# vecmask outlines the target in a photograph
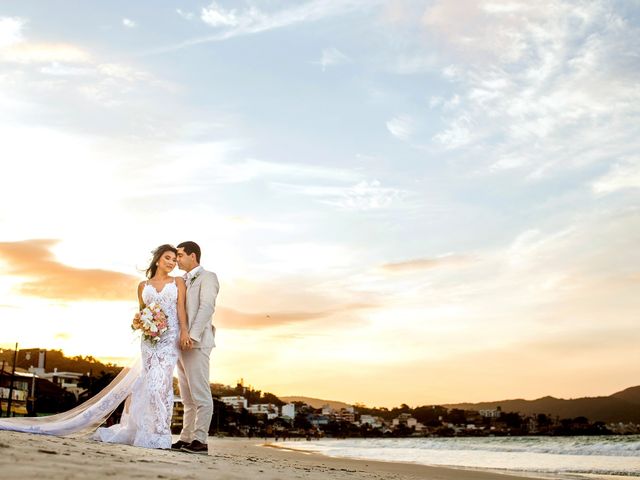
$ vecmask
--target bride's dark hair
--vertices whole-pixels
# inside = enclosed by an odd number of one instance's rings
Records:
[[[146,274],[147,278],[150,279],[154,277],[156,273],[157,269],[157,264],[160,258],[165,252],[170,251],[177,255],[177,249],[169,244],[163,244],[158,247],[152,252],[153,256],[148,268],[147,267]]]

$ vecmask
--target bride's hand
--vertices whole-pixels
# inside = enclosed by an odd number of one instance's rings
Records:
[[[192,346],[192,341],[189,335],[189,331],[185,329],[180,331],[180,348],[183,350],[189,350]]]

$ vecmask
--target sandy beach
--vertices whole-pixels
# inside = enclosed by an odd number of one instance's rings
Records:
[[[266,443],[261,439],[209,438],[209,456],[100,443],[88,440],[65,438],[0,431],[0,466],[3,479],[45,478],[50,479],[102,479],[110,477],[148,479],[206,479],[234,480],[259,478],[267,480],[276,479],[383,479],[406,480],[422,479],[443,480],[487,480],[492,478],[522,480],[521,476],[512,476],[484,472],[407,464],[340,459],[278,448],[275,443]]]

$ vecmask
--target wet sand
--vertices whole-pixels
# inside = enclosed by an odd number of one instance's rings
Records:
[[[194,455],[181,452],[147,449],[122,445],[106,444],[88,440],[0,431],[0,476],[4,479],[90,479],[123,478],[150,479],[200,479],[233,480],[259,479],[270,480],[311,479],[315,480],[326,479],[345,480],[349,479],[404,480],[426,479],[437,480],[523,480],[523,476],[511,476],[488,472],[396,463],[332,458],[307,452],[280,448],[277,444],[266,442],[260,439],[226,438],[209,437],[209,455]]]

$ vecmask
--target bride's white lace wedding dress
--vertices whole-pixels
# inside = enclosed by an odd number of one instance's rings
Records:
[[[67,412],[46,417],[0,418],[0,429],[52,435],[90,435],[93,439],[106,442],[127,444],[150,448],[170,448],[172,440],[170,426],[173,404],[173,372],[179,356],[179,325],[177,315],[177,286],[174,280],[158,292],[149,282],[143,287],[142,296],[145,305],[155,302],[161,306],[167,317],[169,328],[155,344],[141,339],[141,357],[130,367],[126,368],[103,390],[86,402]],[[107,428],[98,428],[121,403],[127,399],[120,423]]]

